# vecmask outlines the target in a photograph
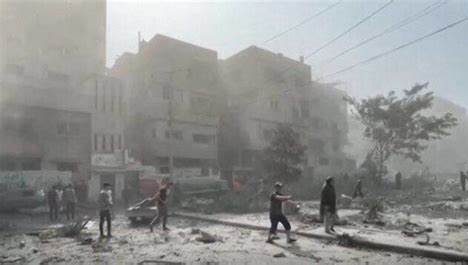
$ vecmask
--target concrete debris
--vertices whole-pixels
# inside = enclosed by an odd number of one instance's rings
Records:
[[[98,253],[111,252],[112,250],[112,246],[108,245],[107,242],[97,242],[91,245],[93,252]]]
[[[426,239],[425,241],[417,241],[417,244],[422,245],[424,245],[437,246],[437,247],[440,246],[439,242],[437,241],[435,241],[431,243],[430,241],[430,237],[427,233],[426,235],[425,233]]]
[[[94,241],[95,240],[91,237],[84,237],[79,239],[81,245],[89,245],[93,243]]]
[[[433,230],[432,228],[428,227],[424,227],[415,223],[409,222],[407,222],[404,226],[403,230],[402,231],[403,234],[410,237],[414,237],[415,235],[419,235],[425,233],[432,232]]]
[[[63,262],[67,261],[63,258],[55,256],[50,256],[52,257],[48,257],[43,260],[39,263],[41,265],[54,264],[62,262]]]
[[[138,262],[138,265],[150,264],[167,265],[185,265],[185,263],[181,262],[164,261],[162,260],[144,260],[140,262]]]
[[[277,253],[272,256],[275,258],[284,258],[287,256],[282,252],[278,253]]]
[[[20,249],[24,248],[26,245],[25,241],[20,241],[19,246]]]
[[[0,264],[10,264],[19,263],[25,261],[25,258],[20,256],[10,256],[12,257],[7,256],[3,256],[1,257],[0,258]]]
[[[206,232],[200,230],[200,234],[201,236],[196,238],[197,241],[205,243],[213,243],[217,241],[220,241],[217,237]]]
[[[200,233],[200,229],[196,228],[192,228],[191,230],[191,234],[199,234]]]

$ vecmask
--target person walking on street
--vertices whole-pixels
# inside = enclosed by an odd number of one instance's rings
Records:
[[[320,210],[320,214],[324,222],[325,232],[328,233],[335,232],[334,227],[334,221],[336,214],[336,195],[334,185],[334,180],[332,177],[328,177],[322,189],[321,196]]]
[[[99,214],[100,218],[99,226],[100,232],[100,238],[104,237],[104,222],[108,223],[107,224],[107,236],[108,238],[112,237],[111,232],[111,212],[113,204],[112,197],[111,185],[108,183],[104,183],[103,188],[100,192],[99,197],[99,204],[100,210]]]
[[[59,196],[57,190],[57,185],[54,185],[50,187],[50,188],[47,192],[47,200],[49,208],[49,217],[50,221],[57,221],[58,219],[59,205]]]
[[[401,189],[402,187],[402,176],[401,172],[398,172],[395,176],[395,188],[397,189]]]
[[[362,181],[359,179],[356,184],[354,190],[353,195],[353,199],[359,196],[359,197],[364,198],[364,196],[362,190]]]
[[[284,214],[283,215],[282,206],[283,202],[288,202],[291,198],[291,196],[282,194],[281,190],[283,186],[281,182],[276,182],[274,186],[275,190],[270,197],[270,212],[269,214],[271,225],[267,241],[267,243],[272,243],[276,236],[276,234],[278,223],[281,223],[284,227],[287,238],[287,243],[291,243],[297,240],[291,237],[291,226],[288,220]]]
[[[65,209],[66,215],[67,220],[71,220],[75,219],[75,215],[76,207],[77,200],[75,190],[72,185],[73,184],[70,184],[65,187],[65,189],[63,193],[63,201],[65,205]]]
[[[466,180],[467,176],[462,170],[460,173],[460,183],[462,191],[465,191],[466,189]]]
[[[156,203],[158,209],[158,213],[157,214],[153,219],[150,224],[150,231],[153,232],[153,229],[154,225],[162,221],[162,226],[163,230],[169,230],[167,227],[167,214],[168,216],[167,200],[168,190],[172,187],[173,183],[169,180],[164,180],[159,190],[155,195],[153,199]]]

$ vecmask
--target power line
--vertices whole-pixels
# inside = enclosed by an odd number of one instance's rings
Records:
[[[272,41],[289,32],[307,23],[321,15],[325,13],[336,6],[340,4],[343,0],[339,0],[339,1],[335,3],[330,5],[324,9],[313,15],[303,20],[297,24],[292,26],[289,28],[271,37],[263,42],[263,44],[265,44]]]
[[[310,54],[306,56],[305,55],[305,59],[309,58],[330,45],[336,41],[352,31],[359,26],[380,12],[394,2],[394,0],[391,0],[373,12],[369,15],[362,19],[357,23],[352,26],[334,38],[315,50]]]
[[[329,63],[351,51],[356,49],[372,41],[385,35],[393,32],[407,25],[412,23],[425,16],[433,12],[448,2],[446,1],[439,1],[432,4],[415,14],[411,15],[404,19],[392,25],[381,32],[369,38],[362,41],[351,47],[332,57],[324,62],[324,64]]]
[[[350,70],[360,65],[362,65],[386,56],[399,50],[405,48],[425,39],[442,32],[458,25],[468,20],[468,16],[464,18],[459,20],[435,31],[418,38],[399,46],[371,57],[367,59],[342,69],[338,71],[324,76],[324,78],[336,75]]]

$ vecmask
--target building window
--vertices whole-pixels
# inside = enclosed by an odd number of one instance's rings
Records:
[[[303,118],[308,118],[310,116],[309,101],[305,100],[303,100],[303,102],[302,100],[300,104],[301,110],[301,114]]]
[[[76,163],[66,162],[61,162],[57,163],[57,170],[60,171],[64,171],[77,172],[78,170],[78,165]]]
[[[4,72],[8,74],[19,75],[23,75],[24,73],[24,67],[16,64],[6,64],[4,68]]]
[[[171,88],[167,85],[166,84],[163,88],[163,99],[168,100],[171,98]]]
[[[102,88],[102,111],[105,112],[106,110],[106,85],[105,82]]]
[[[315,117],[311,119],[311,126],[316,129],[326,129],[327,127],[327,121],[323,119],[318,117]]]
[[[263,136],[266,141],[271,141],[271,139],[272,139],[274,135],[274,131],[271,129],[264,129],[262,133],[263,133]]]
[[[50,80],[61,82],[67,83],[69,80],[69,76],[66,74],[61,73],[53,71],[48,71],[47,74],[47,78]]]
[[[324,157],[320,157],[319,160],[319,164],[323,166],[325,166],[329,165],[330,162],[328,158]]]
[[[95,132],[94,137],[94,151],[98,151],[98,136]]]
[[[160,167],[160,173],[162,174],[166,174],[170,173],[170,171],[169,167]]]
[[[297,108],[296,107],[292,107],[292,111],[293,119],[297,120],[299,117],[299,112]]]
[[[123,112],[123,90],[121,85],[120,84],[119,91],[119,115],[122,116]]]
[[[111,103],[110,110],[113,114],[114,112],[114,103],[115,91],[114,87],[110,87],[111,95]]]
[[[193,140],[195,143],[210,144],[214,144],[215,142],[215,136],[213,135],[195,134],[193,134]]]
[[[70,122],[59,122],[57,125],[57,134],[60,135],[66,136],[79,135],[80,127],[78,123]]]
[[[274,100],[270,100],[270,108],[273,110],[278,110],[279,106],[279,101],[276,99],[272,99]]]
[[[95,83],[95,91],[94,106],[97,111],[98,109],[98,81],[96,78]]]
[[[114,136],[112,133],[110,136],[110,148],[113,153],[114,151]]]
[[[122,150],[122,136],[120,133],[118,136],[118,146],[119,150]]]
[[[310,147],[312,151],[317,152],[324,152],[325,150],[325,142],[323,140],[317,139],[311,139],[309,142]]]
[[[212,109],[211,101],[209,98],[197,96],[195,96],[190,98],[190,102],[191,108],[194,113],[201,114],[205,114],[207,115],[211,113],[211,107]]]
[[[102,140],[101,145],[102,143],[101,149],[102,151],[106,151],[106,137],[103,133],[102,138]]]
[[[174,130],[170,131],[168,129],[165,133],[165,134],[166,139],[170,139],[173,138],[171,139],[182,140],[183,138],[182,131],[178,130]]]
[[[41,160],[39,159],[27,159],[21,162],[21,169],[24,170],[41,170]]]

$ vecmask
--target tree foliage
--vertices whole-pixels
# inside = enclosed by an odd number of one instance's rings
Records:
[[[423,92],[428,87],[428,83],[416,84],[409,90],[404,90],[402,96],[398,97],[394,91],[390,92],[386,97],[381,95],[358,101],[351,98],[345,99],[356,109],[359,119],[365,127],[364,136],[370,140],[372,144],[371,149],[368,154],[368,159],[372,159],[378,166],[378,177],[381,178],[386,172],[385,162],[393,155],[397,155],[416,162],[421,162],[421,154],[428,146],[430,142],[441,138],[450,135],[449,131],[453,127],[457,125],[457,120],[451,113],[447,113],[441,116],[427,115],[427,111],[431,108],[434,97],[433,92]]]
[[[285,124],[280,124],[274,131],[270,143],[264,150],[264,167],[268,178],[272,181],[292,182],[298,180],[302,173],[302,163],[304,160],[305,146],[300,143],[300,138],[298,133],[294,131],[291,127]]]

